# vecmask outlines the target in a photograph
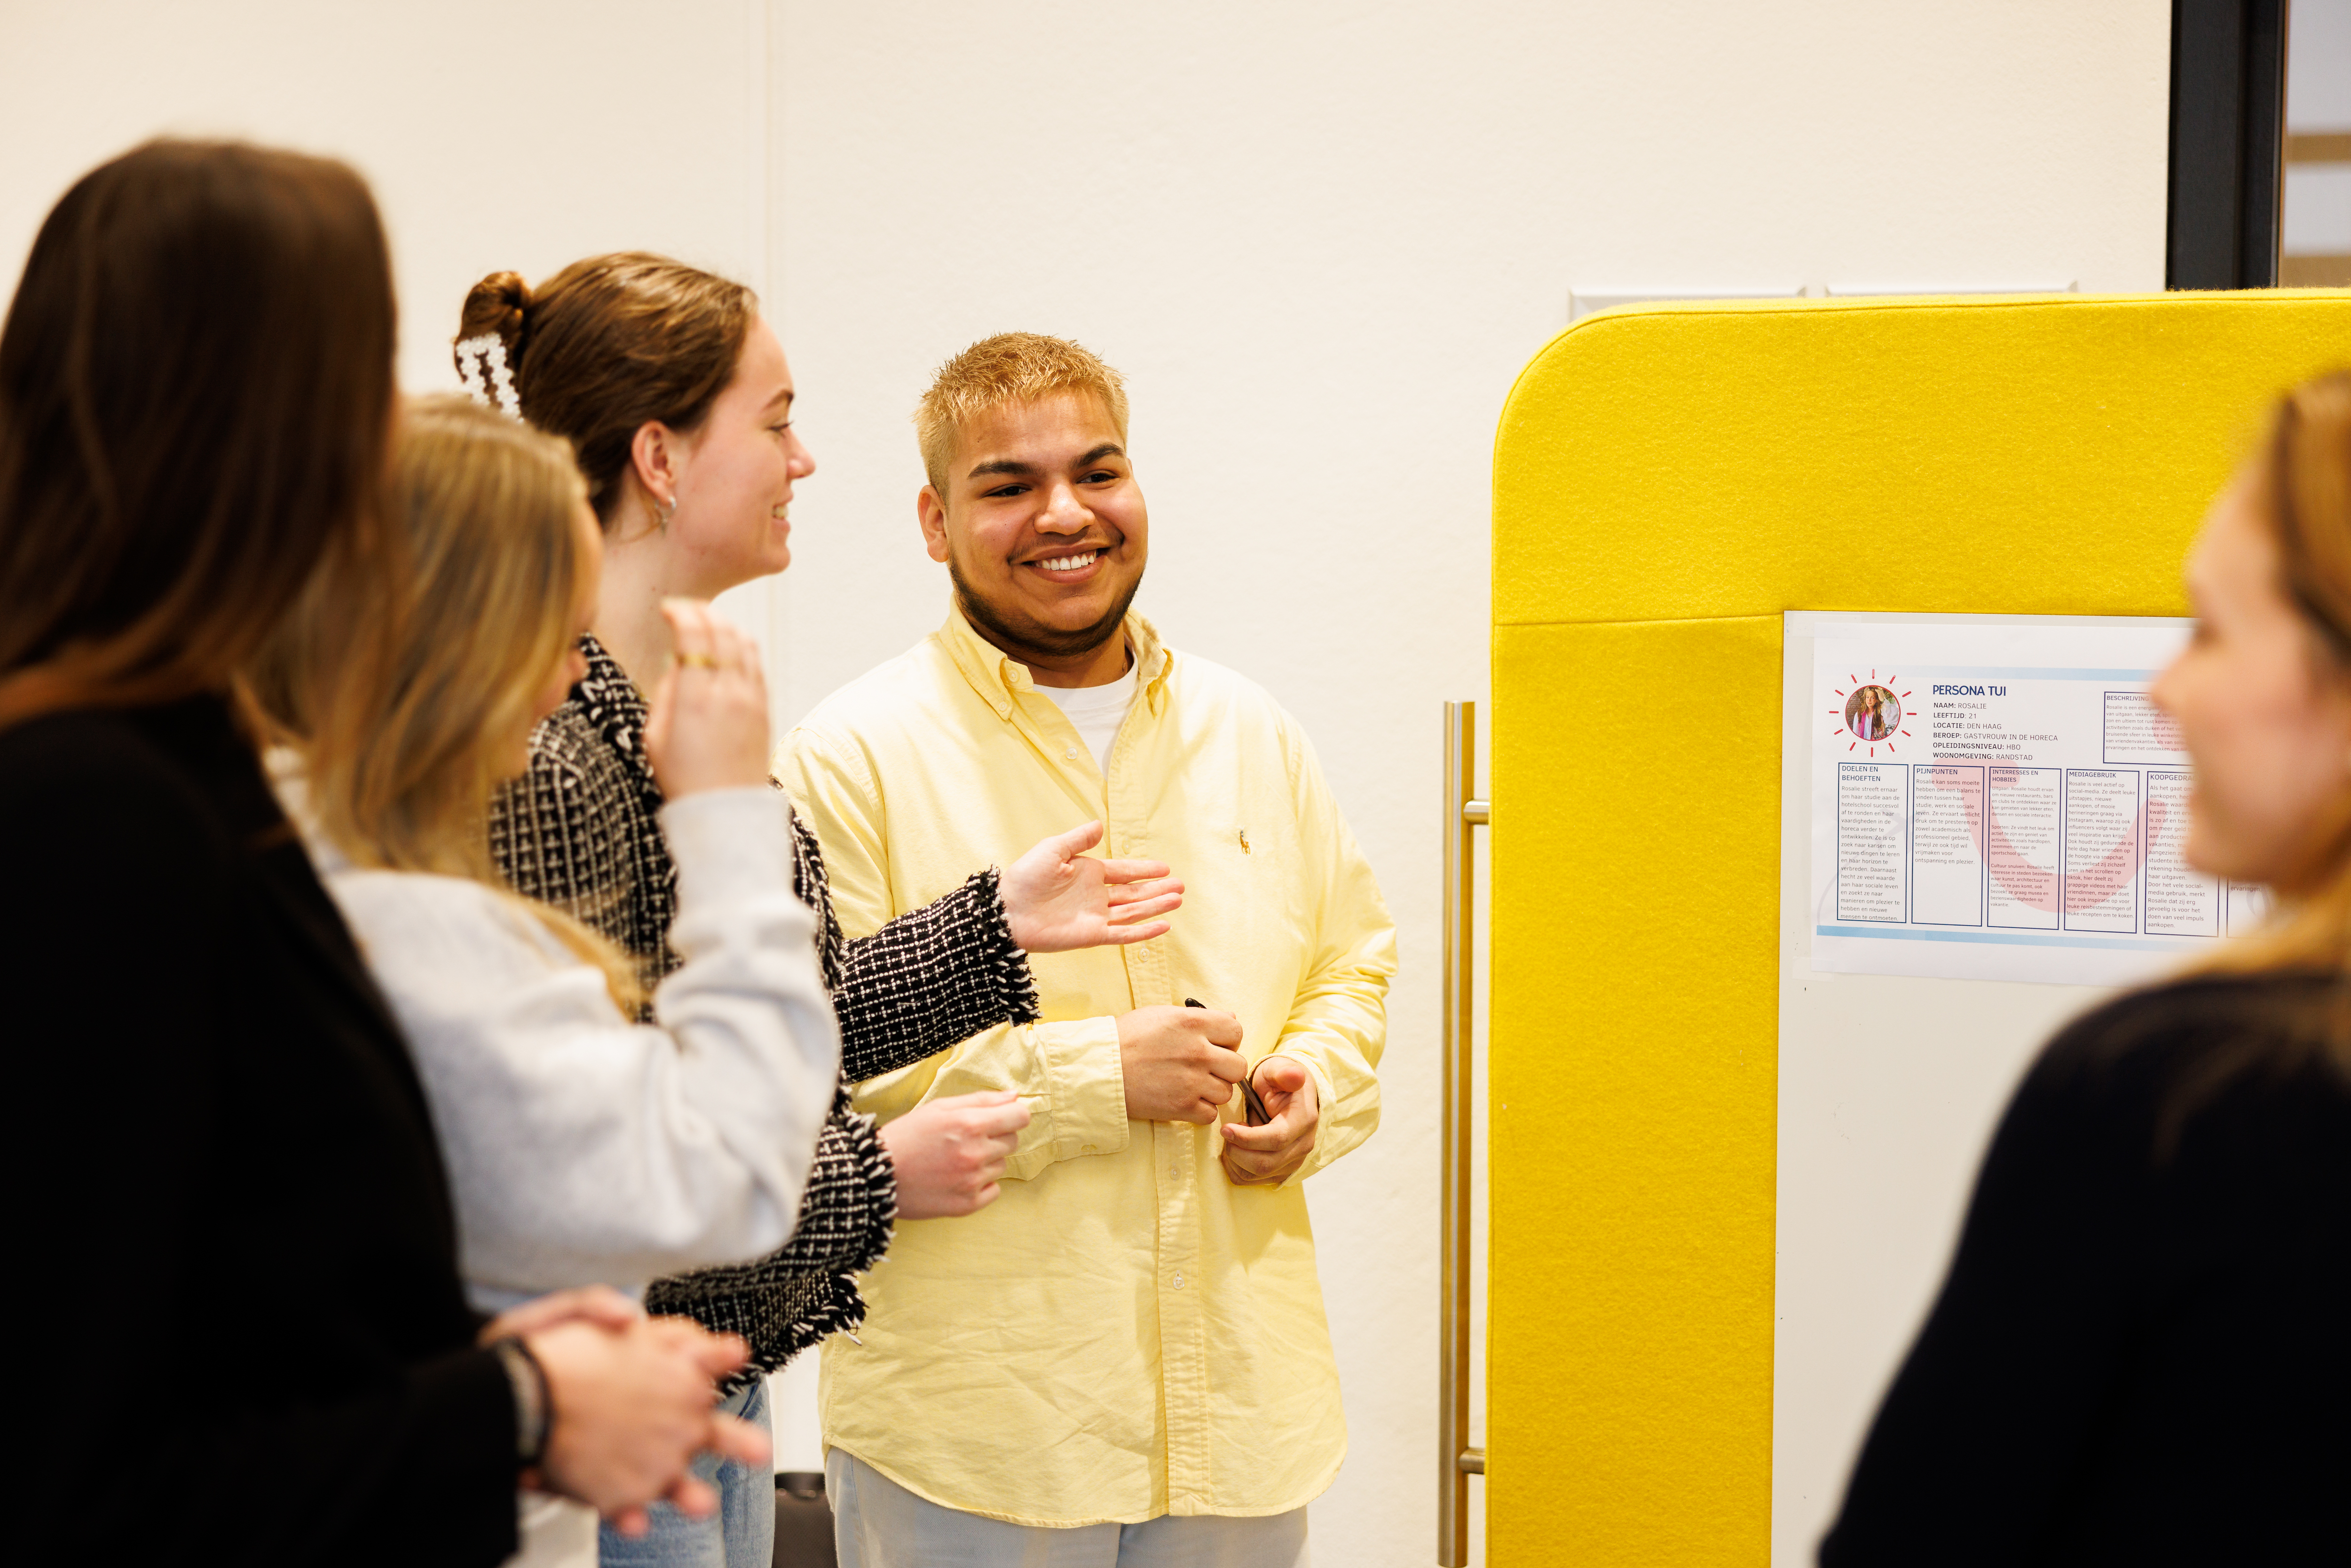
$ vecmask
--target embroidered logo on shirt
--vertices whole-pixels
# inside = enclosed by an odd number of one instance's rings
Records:
[[[1246,829],[1242,827],[1238,833],[1239,846],[1244,853],[1252,853]]]

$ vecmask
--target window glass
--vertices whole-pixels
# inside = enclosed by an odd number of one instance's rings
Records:
[[[2351,0],[2292,0],[2287,26],[2280,282],[2286,287],[2351,287]]]

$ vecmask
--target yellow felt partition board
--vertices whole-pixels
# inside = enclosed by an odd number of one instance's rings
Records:
[[[2179,566],[2196,525],[2284,386],[2351,358],[2351,295],[2299,290],[2150,297],[1753,302],[1624,309],[1589,318],[1553,340],[1522,374],[1504,410],[1497,443],[1493,550],[1491,1145],[1487,1545],[1496,1565],[1764,1563],[1770,1538],[1782,611],[2165,615],[2185,613]]]

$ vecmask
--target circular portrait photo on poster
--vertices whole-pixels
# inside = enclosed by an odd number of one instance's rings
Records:
[[[1860,741],[1882,741],[1894,737],[1898,731],[1903,716],[1899,701],[1895,693],[1884,685],[1871,685],[1857,689],[1848,698],[1844,710],[1845,726]]]

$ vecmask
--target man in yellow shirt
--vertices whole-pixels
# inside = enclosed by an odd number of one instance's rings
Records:
[[[1104,821],[1103,853],[1167,861],[1186,884],[1186,905],[1171,934],[1139,945],[1032,958],[1044,1021],[994,1030],[858,1091],[859,1106],[888,1119],[939,1095],[1010,1088],[1033,1114],[1008,1158],[999,1200],[967,1219],[906,1222],[866,1286],[870,1312],[860,1335],[827,1343],[821,1386],[830,1488],[843,1568],[1029,1563],[1292,1568],[1306,1562],[1305,1507],[1336,1475],[1346,1437],[1301,1183],[1373,1133],[1395,932],[1378,890],[1297,725],[1257,685],[1170,647],[1130,605],[1145,567],[1148,517],[1125,448],[1126,400],[1117,374],[1074,343],[1011,333],[977,344],[944,367],[916,415],[929,481],[918,501],[923,535],[953,582],[953,607],[938,632],[830,697],[788,738],[778,768],[823,844],[838,917],[853,938],[959,884],[972,863],[1006,861],[1080,810]],[[1270,1118],[1252,1126],[1244,1074]]]

